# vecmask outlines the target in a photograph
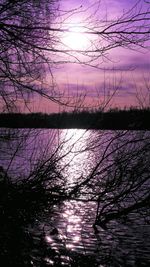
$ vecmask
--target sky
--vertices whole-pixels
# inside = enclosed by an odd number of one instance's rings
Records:
[[[99,56],[95,61],[89,62],[89,58],[79,53],[60,54],[56,56],[55,60],[64,62],[66,63],[56,64],[52,69],[54,79],[57,90],[67,98],[78,107],[81,106],[85,108],[97,109],[106,105],[108,109],[111,108],[126,108],[139,106],[139,97],[144,100],[146,105],[148,100],[147,96],[148,90],[150,87],[150,55],[148,49],[137,48],[133,49],[117,47],[107,51],[105,57]],[[101,28],[100,21],[112,21],[119,17],[133,6],[138,1],[132,0],[103,0],[99,1],[89,0],[85,1],[73,0],[60,0],[60,7],[61,11],[69,11],[71,13],[64,13],[62,12],[63,16],[56,19],[57,23],[61,23],[61,27],[69,30],[71,32],[60,35],[61,44],[59,44],[58,48],[77,50],[92,49],[96,46],[102,47],[101,39],[97,40],[97,36],[83,33],[86,29],[96,27],[100,29]],[[59,106],[46,100],[43,100],[38,96],[32,107],[32,111],[50,112],[69,111],[73,109],[63,106]],[[149,4],[148,1],[143,1],[143,10],[146,10]],[[48,73],[47,75],[47,83],[51,78]],[[133,12],[137,12],[136,7]]]

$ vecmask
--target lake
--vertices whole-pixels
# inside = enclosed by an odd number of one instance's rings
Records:
[[[28,180],[32,182],[41,172],[44,178],[43,184],[51,191],[58,187],[63,188],[63,194],[70,197],[58,203],[46,205],[32,221],[23,226],[26,242],[21,252],[26,258],[29,253],[30,259],[23,265],[28,266],[89,266],[110,267],[129,266],[133,267],[150,265],[150,240],[149,211],[144,205],[144,199],[147,199],[149,195],[150,151],[150,132],[146,131],[100,131],[73,129],[66,130],[48,129],[11,129],[1,128],[0,143],[0,165],[8,175],[10,183],[19,183]],[[107,219],[107,229],[98,225],[95,231],[93,227],[96,218]],[[128,209],[138,203],[137,208],[132,210],[127,214]],[[30,248],[28,253],[26,247]]]

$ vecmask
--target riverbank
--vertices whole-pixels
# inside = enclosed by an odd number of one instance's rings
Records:
[[[74,112],[66,113],[68,112],[48,114],[40,113],[31,113],[27,114],[19,113],[0,113],[0,127],[13,128],[43,128],[52,129],[52,128],[59,129],[91,129],[114,130],[150,130],[150,109],[138,110],[140,109],[131,109],[129,110],[111,110],[107,112],[103,112],[99,111],[93,112],[84,111],[80,112]]]

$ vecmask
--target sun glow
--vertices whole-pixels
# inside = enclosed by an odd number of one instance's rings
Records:
[[[87,34],[85,32],[85,28],[81,26],[73,26],[75,27],[70,27],[69,31],[66,33],[65,33],[63,38],[62,39],[63,44],[68,48],[72,50],[80,50],[84,51],[88,48],[90,43]]]

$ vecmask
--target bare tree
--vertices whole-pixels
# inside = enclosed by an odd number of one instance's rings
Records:
[[[11,1],[1,1],[0,8],[0,32],[1,44],[0,63],[1,61],[0,74],[1,96],[6,105],[8,110],[10,110],[18,99],[23,98],[26,102],[29,98],[30,94],[38,93],[43,96],[47,97],[54,101],[58,101],[54,91],[54,84],[51,69],[53,61],[51,59],[45,52],[47,48],[52,51],[54,51],[54,46],[56,41],[56,37],[53,31],[50,31],[51,23],[56,15],[58,6],[57,1],[50,0],[48,1]],[[44,82],[44,77],[49,72],[53,82],[46,87],[46,82]],[[50,93],[46,93],[45,89],[49,89]]]
[[[1,45],[0,60],[1,64],[0,71],[0,95],[8,110],[12,110],[18,99],[24,99],[26,104],[31,94],[37,93],[57,103],[62,103],[59,92],[55,92],[55,83],[53,78],[52,69],[53,65],[71,62],[99,67],[98,60],[102,61],[112,49],[121,47],[130,49],[147,48],[147,42],[149,38],[149,10],[147,2],[142,8],[142,1],[138,1],[131,9],[123,13],[120,17],[116,18],[111,21],[106,17],[102,20],[99,19],[96,12],[86,16],[81,24],[82,28],[81,33],[88,36],[89,42],[87,49],[74,49],[67,47],[63,42],[63,33],[69,34],[75,31],[67,21],[77,13],[86,13],[86,10],[81,7],[74,10],[70,10],[66,11],[59,8],[58,1],[51,0],[35,1],[15,1],[3,0],[0,4],[0,33]],[[60,20],[54,20],[57,16]],[[51,83],[50,78],[46,80],[46,76],[51,78]],[[94,41],[91,37],[94,36]]]
[[[96,155],[95,162],[91,168],[89,174],[85,177],[83,176],[78,179],[76,184],[70,193],[71,196],[77,199],[81,197],[87,201],[91,200],[97,202],[97,210],[96,214],[95,225],[101,225],[104,229],[109,221],[130,217],[131,214],[141,214],[146,219],[147,217],[148,207],[150,199],[149,190],[149,183],[150,179],[149,172],[149,148],[150,144],[149,133],[143,131],[139,132],[123,131],[118,131],[116,132],[102,132],[97,135],[97,139],[92,143],[88,145],[89,150],[94,151],[95,155]]]
[[[88,33],[93,34],[98,36],[97,43],[97,49],[94,51],[101,54],[97,56],[101,56],[107,54],[110,50],[118,47],[127,48],[135,50],[139,48],[148,48],[148,42],[150,35],[149,27],[150,15],[149,7],[143,5],[143,1],[136,1],[134,5],[127,11],[123,11],[121,15],[112,20],[109,20],[106,15],[106,18],[102,20],[97,19],[97,26],[88,27]]]
[[[141,109],[149,109],[150,107],[150,81],[149,76],[144,74],[142,78],[141,77],[142,83],[142,85],[135,84],[137,83],[134,81],[136,92],[136,98],[138,106]]]

